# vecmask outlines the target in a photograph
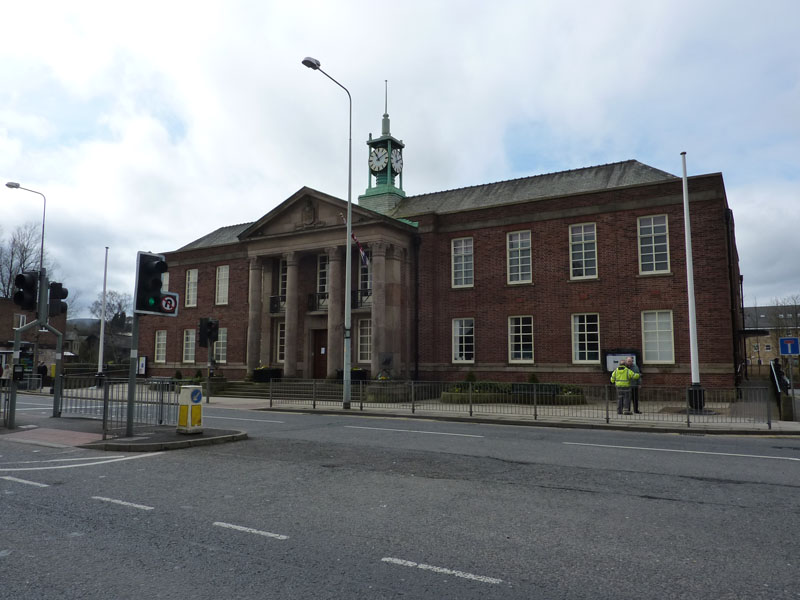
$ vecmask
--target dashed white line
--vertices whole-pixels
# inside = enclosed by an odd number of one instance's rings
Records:
[[[500,584],[504,580],[497,578],[489,577],[451,569],[418,563],[402,559],[389,557],[385,557],[380,560],[391,564],[435,572],[441,574],[449,575],[480,582],[492,584]]]
[[[343,426],[347,428],[383,431],[403,432],[434,435],[452,436],[478,438],[483,438],[486,436],[479,435],[454,433],[438,432],[418,430],[397,429],[389,428],[368,427],[360,426]]]
[[[142,510],[154,510],[154,507],[138,504],[116,499],[106,497],[96,496],[91,496],[92,499],[111,503]]]
[[[562,443],[568,445],[608,448],[637,450],[680,453],[707,455],[738,457],[795,461],[800,461],[800,458],[763,455],[755,455],[735,453],[729,453],[705,451],[698,451],[678,449],[657,448],[647,447],[638,447],[615,445],[609,445],[585,443],[567,442]]]
[[[10,476],[4,476],[0,478],[8,481],[44,488],[48,487],[50,485],[18,478]]]
[[[214,522],[213,525],[219,527],[230,529],[242,532],[249,533],[280,540],[285,540],[290,538],[285,535],[268,532],[224,522]]]

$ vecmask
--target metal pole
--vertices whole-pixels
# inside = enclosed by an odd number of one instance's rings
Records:
[[[343,384],[343,394],[342,405],[343,409],[350,409],[351,405],[351,292],[352,284],[351,280],[352,262],[351,250],[352,228],[352,98],[348,89],[328,74],[322,69],[318,60],[307,57],[301,62],[306,66],[322,73],[347,93],[349,104],[348,168],[348,186],[347,207],[345,272],[344,333]]]
[[[134,408],[136,389],[136,378],[138,358],[139,317],[138,313],[134,312],[133,318],[131,340],[130,363],[128,389],[127,409],[126,430],[126,437],[133,437],[133,426]]]
[[[98,373],[103,373],[104,343],[106,311],[107,270],[109,247],[105,246],[105,253],[104,276],[100,327],[100,334],[98,358]]]
[[[691,365],[691,378],[693,386],[700,386],[697,332],[695,298],[691,236],[687,173],[686,164],[686,152],[681,152],[683,173],[683,201],[687,282],[687,288],[689,311],[690,345]]]

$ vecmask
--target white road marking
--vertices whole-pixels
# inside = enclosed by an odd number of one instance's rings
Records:
[[[110,458],[118,458],[118,456],[98,456],[100,457],[67,458],[55,459],[32,461],[12,461],[3,464],[39,464],[53,462],[65,462],[93,460],[107,460]]]
[[[10,476],[2,476],[0,478],[8,481],[20,483],[34,486],[39,487],[49,487],[49,485],[47,484],[40,483],[22,479]]]
[[[59,465],[36,467],[20,467],[10,468],[0,467],[0,472],[35,471],[74,468],[107,464],[116,462],[140,459],[159,455],[164,452],[149,453],[118,458],[108,459],[101,460],[86,458],[86,460],[94,460],[97,462],[88,462],[79,464]]]
[[[485,583],[496,584],[502,583],[502,579],[473,574],[461,571],[448,569],[443,567],[438,567],[430,565],[417,563],[407,560],[389,557],[385,557],[380,560],[384,562],[401,566],[421,569],[471,580]]]
[[[486,436],[480,435],[452,433],[415,430],[386,428],[355,426],[343,426],[346,428],[361,429],[370,430],[385,431],[402,432],[423,434],[464,437],[483,438]]]
[[[800,461],[800,458],[762,455],[756,455],[733,453],[714,452],[706,451],[697,451],[677,449],[656,448],[646,447],[639,447],[583,443],[567,442],[562,442],[563,444],[570,445],[622,449],[681,453],[722,456],[740,457],[766,459],[796,461]]]
[[[154,510],[154,507],[128,502],[121,500],[104,497],[97,496],[93,496],[90,498],[97,500],[116,504],[124,506],[138,509],[143,510]]]
[[[257,422],[278,423],[285,423],[284,421],[270,420],[259,419],[237,418],[232,417],[212,416],[205,415],[204,418],[207,419],[222,419],[227,420],[248,421]]]
[[[213,525],[238,531],[248,533],[259,535],[280,540],[285,540],[290,538],[285,535],[279,534],[258,530],[251,528],[223,522],[214,522]]]
[[[38,408],[17,408],[14,410],[19,411],[44,411],[46,412],[48,410],[47,407],[42,407]]]

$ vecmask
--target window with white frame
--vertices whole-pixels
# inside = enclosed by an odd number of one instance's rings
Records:
[[[642,311],[642,317],[643,363],[674,363],[674,353],[672,311],[665,310],[661,311]]]
[[[599,322],[599,314],[593,313],[588,314],[576,314],[572,315],[572,336],[573,358],[573,363],[598,363],[600,359]]]
[[[474,334],[474,318],[461,318],[452,320],[452,358],[453,362],[474,362],[475,343]]]
[[[327,305],[328,281],[328,254],[318,254],[317,273],[317,283],[318,305],[319,307]]]
[[[278,294],[281,307],[285,307],[287,290],[288,272],[288,265],[286,259],[281,259],[279,266],[279,285]]]
[[[358,362],[367,363],[371,361],[371,319],[367,318],[365,319],[359,319],[358,324]]]
[[[531,252],[531,231],[519,231],[507,233],[507,280],[509,284],[531,283],[532,279]]]
[[[195,363],[195,345],[196,329],[184,329],[183,344],[183,352],[182,363]]]
[[[27,316],[24,314],[14,313],[13,318],[13,324],[12,326],[14,329],[18,329],[26,325],[27,320]]]
[[[597,278],[597,257],[596,234],[596,227],[595,223],[584,223],[570,226],[570,241],[571,279],[582,279]]]
[[[198,269],[189,269],[186,271],[185,294],[185,307],[196,307],[197,305]]]
[[[215,303],[217,305],[228,305],[229,275],[229,265],[222,265],[217,267],[216,272],[216,280]]]
[[[218,337],[214,344],[214,360],[218,363],[227,363],[227,328],[218,328]]]
[[[162,291],[165,292],[169,291],[169,272],[165,272],[161,274],[162,287]]]
[[[286,333],[285,322],[281,322],[277,323],[276,330],[276,361],[280,363],[285,363],[285,349]]]
[[[638,225],[640,274],[668,273],[670,269],[668,234],[668,224],[667,215],[658,215],[638,218]]]
[[[753,352],[759,352],[759,345],[758,343],[754,343],[753,346]]]
[[[452,287],[472,287],[474,282],[473,251],[473,238],[470,237],[466,238],[459,238],[451,240]]]
[[[360,261],[359,274],[359,287],[360,297],[362,304],[366,304],[371,301],[373,280],[372,275],[372,264],[371,249],[363,249],[366,257],[366,264],[363,259]]]
[[[766,352],[770,352],[772,351],[772,347],[771,344],[765,344],[765,350]]]
[[[157,330],[155,333],[154,362],[157,363],[166,363],[166,352],[167,330]]]
[[[509,362],[526,362],[531,363],[534,361],[532,316],[513,316],[508,318],[508,333],[509,355]]]

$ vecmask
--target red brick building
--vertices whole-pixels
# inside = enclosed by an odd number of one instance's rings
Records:
[[[223,227],[168,255],[168,290],[181,294],[178,318],[143,316],[140,321],[139,356],[147,356],[150,374],[190,376],[207,365],[205,351],[197,347],[197,323],[202,316],[220,319],[220,338],[214,349],[218,370],[231,379],[243,378],[259,366],[279,367],[286,377],[320,378],[334,376],[343,363],[344,293],[352,288],[352,364],[376,377],[382,370],[394,377],[461,381],[470,373],[484,380],[527,381],[532,372],[541,381],[607,383],[606,354],[635,353],[649,384],[685,386],[690,383],[689,330],[681,179],[635,160],[409,197],[402,191],[402,143],[390,135],[386,114],[381,137],[368,139],[370,186],[353,207],[353,230],[367,257],[351,244],[353,277],[349,287],[344,282],[345,201],[304,187],[257,222]],[[744,357],[740,281],[732,212],[728,207],[722,176],[717,173],[689,178],[701,384],[707,387],[731,387]]]
[[[12,361],[15,330],[35,320],[36,316],[35,311],[25,311],[15,304],[11,298],[0,298],[0,329],[4,334],[4,339],[0,340],[0,367]],[[35,368],[33,361],[34,347],[38,342],[39,359],[49,365],[54,364],[56,359],[56,336],[48,331],[40,332],[34,328],[23,333],[21,337],[21,358],[27,369]],[[63,334],[66,330],[66,323],[67,315],[65,313],[49,319],[50,324]]]

